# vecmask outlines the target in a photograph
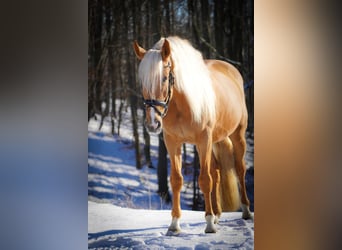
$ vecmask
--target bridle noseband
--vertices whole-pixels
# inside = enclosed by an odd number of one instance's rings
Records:
[[[144,99],[143,97],[143,104],[148,107],[152,107],[162,119],[163,118],[166,116],[168,110],[168,106],[171,98],[171,88],[174,84],[174,77],[172,72],[171,69],[169,73],[168,90],[168,94],[165,100],[164,101],[160,101],[155,99]],[[163,112],[159,111],[157,108],[158,106],[163,108],[164,109]],[[171,67],[169,63],[168,65],[164,67]]]

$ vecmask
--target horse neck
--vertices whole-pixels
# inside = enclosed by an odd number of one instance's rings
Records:
[[[180,114],[183,116],[191,115],[190,107],[186,97],[183,93],[179,92],[176,88],[174,88],[172,98],[170,102],[170,106],[171,110],[170,111],[175,113]]]

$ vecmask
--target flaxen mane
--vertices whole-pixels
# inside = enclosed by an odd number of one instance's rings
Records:
[[[151,98],[155,98],[155,92],[157,85],[162,83],[162,69],[163,65],[160,50],[166,38],[170,44],[171,50],[171,56],[174,66],[175,87],[179,92],[184,93],[189,103],[192,113],[193,121],[198,123],[202,121],[203,116],[209,117],[210,121],[214,120],[216,112],[215,107],[215,95],[211,83],[210,75],[207,67],[200,52],[193,48],[190,43],[186,40],[181,39],[177,37],[169,37],[161,39],[154,45],[152,49],[148,50],[139,66],[139,78],[142,85],[142,88],[148,92]]]

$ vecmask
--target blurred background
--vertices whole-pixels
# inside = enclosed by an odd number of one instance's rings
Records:
[[[92,31],[89,27],[92,17],[89,12],[94,3],[81,0],[71,1],[35,1],[5,1],[0,10],[2,38],[0,42],[1,61],[0,74],[1,155],[0,192],[3,201],[0,208],[1,224],[0,249],[85,249],[88,245],[87,222],[87,202],[89,198],[88,166],[89,160],[88,106],[89,80],[89,35]],[[342,224],[340,213],[342,206],[340,195],[342,170],[341,165],[341,72],[340,68],[341,48],[340,10],[338,1],[299,0],[279,1],[262,0],[254,2],[254,25],[255,31],[254,50],[255,108],[254,113],[255,155],[254,162],[257,167],[255,174],[255,249],[341,249],[340,231]],[[156,41],[140,40],[131,35],[131,40],[136,39],[147,49]],[[129,54],[131,44],[122,44]],[[189,40],[199,49],[197,39]],[[184,37],[192,35],[192,29],[188,29]],[[237,53],[238,45],[228,53]],[[132,165],[136,168],[134,152]],[[229,59],[238,61],[232,54]],[[244,76],[247,83],[252,79]],[[194,15],[201,15],[198,9]]]

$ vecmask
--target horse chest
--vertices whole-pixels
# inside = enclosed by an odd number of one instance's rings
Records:
[[[177,138],[182,141],[191,143],[195,140],[198,129],[196,125],[194,125],[189,122],[190,118],[185,118],[181,113],[177,113],[171,117],[168,118],[170,119],[166,119],[164,123],[164,130],[169,134]]]

